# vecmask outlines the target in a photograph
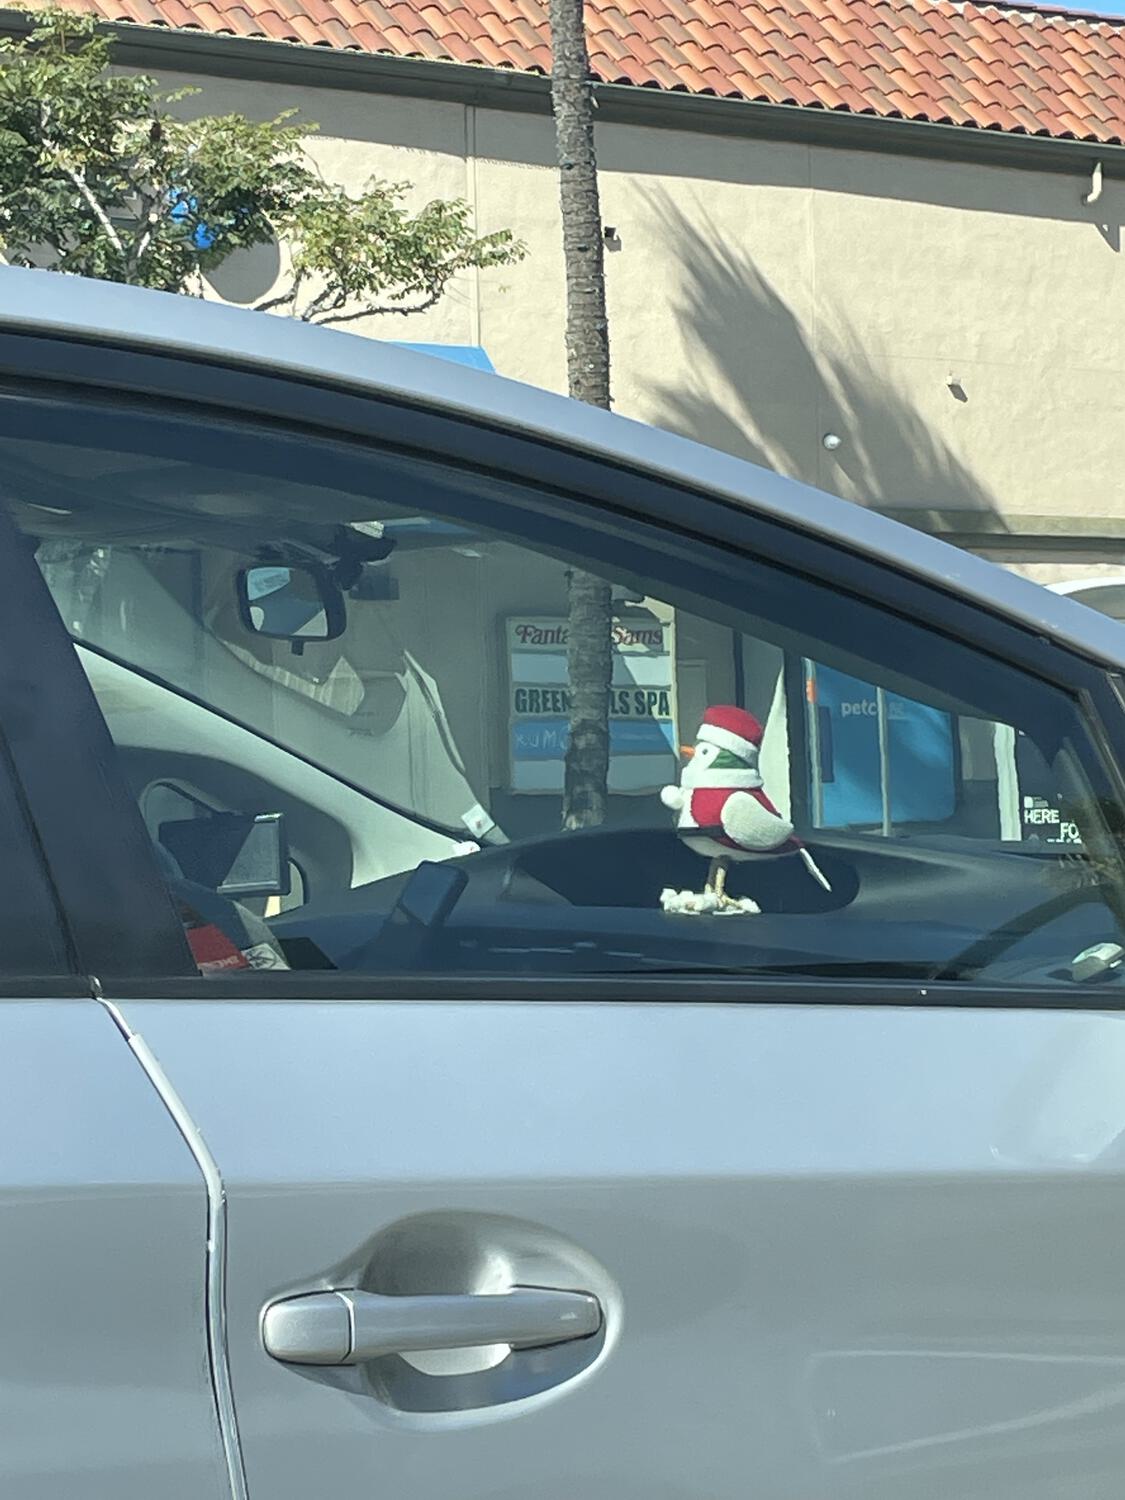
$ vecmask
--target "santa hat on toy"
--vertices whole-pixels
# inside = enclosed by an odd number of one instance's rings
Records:
[[[763,728],[755,716],[742,708],[726,705],[710,706],[706,711],[696,738],[698,742],[711,743],[752,764],[757,760],[763,737]]]

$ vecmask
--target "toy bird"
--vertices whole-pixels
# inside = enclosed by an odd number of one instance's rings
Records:
[[[678,826],[687,846],[711,860],[704,892],[663,891],[661,900],[664,910],[694,914],[755,914],[760,908],[749,898],[731,898],[724,891],[729,865],[769,855],[799,855],[813,876],[826,890],[831,887],[787,819],[782,816],[764,791],[758,764],[763,732],[760,722],[749,712],[736,706],[713,706],[706,710],[691,757],[683,771],[679,785],[663,787],[660,795],[664,805],[679,813]]]

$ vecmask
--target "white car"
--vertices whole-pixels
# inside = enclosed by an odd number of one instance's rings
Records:
[[[746,1500],[1118,1500],[1125,1488],[1125,868],[1125,630],[1112,620],[863,510],[664,433],[433,359],[275,318],[35,272],[0,271],[0,897],[0,1491],[14,1500]],[[562,831],[570,717],[572,793],[596,826]]]
[[[1047,585],[1053,592],[1068,596],[1116,620],[1125,621],[1125,575],[1113,574],[1105,576],[1072,580]]]

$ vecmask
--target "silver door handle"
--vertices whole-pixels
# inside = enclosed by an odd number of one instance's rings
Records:
[[[262,1342],[271,1357],[288,1363],[323,1366],[353,1365],[392,1353],[452,1349],[497,1344],[526,1348],[551,1345],[596,1335],[603,1321],[599,1301],[588,1293],[534,1288],[518,1288],[501,1295],[386,1296],[353,1289],[342,1289],[282,1299],[266,1306],[262,1316]]]

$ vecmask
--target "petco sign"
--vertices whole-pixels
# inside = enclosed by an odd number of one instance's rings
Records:
[[[819,757],[822,827],[877,826],[883,817],[885,793],[892,823],[939,822],[951,817],[955,807],[956,752],[951,718],[947,713],[892,693],[886,693],[887,741],[886,783],[879,742],[879,708],[874,687],[830,668],[807,664],[810,705],[815,707]]]

